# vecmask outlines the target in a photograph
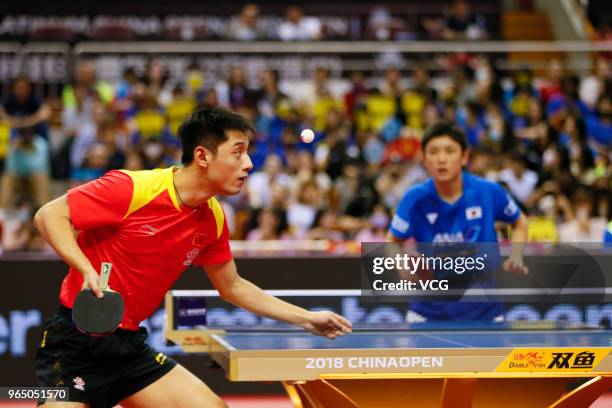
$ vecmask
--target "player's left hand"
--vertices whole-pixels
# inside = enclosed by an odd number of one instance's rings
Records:
[[[329,339],[334,339],[352,331],[352,323],[343,317],[335,313],[327,311],[322,311],[320,312],[311,312],[309,318],[306,323],[302,325],[304,329],[316,335],[320,335]]]
[[[524,260],[522,256],[513,256],[511,255],[504,261],[503,266],[505,270],[512,273],[521,274],[528,274],[528,267],[524,264]]]

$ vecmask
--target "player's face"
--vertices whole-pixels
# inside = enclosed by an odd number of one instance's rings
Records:
[[[466,151],[462,151],[461,145],[448,136],[440,136],[432,139],[427,145],[424,152],[424,164],[427,170],[433,179],[438,182],[447,182],[456,179],[460,174],[464,165],[466,165],[468,156]]]
[[[233,195],[239,193],[246,181],[249,172],[253,166],[252,162],[247,152],[249,141],[247,133],[239,131],[228,131],[227,134],[229,139],[218,146],[217,153],[210,163],[208,173],[210,180],[219,192],[218,194],[229,195]]]

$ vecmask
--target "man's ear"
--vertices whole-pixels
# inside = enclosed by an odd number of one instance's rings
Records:
[[[213,156],[211,152],[206,148],[202,146],[197,146],[194,150],[194,160],[200,167],[207,168]]]

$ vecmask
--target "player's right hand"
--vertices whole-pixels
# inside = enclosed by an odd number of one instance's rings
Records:
[[[352,329],[352,323],[343,317],[335,313],[328,311],[321,311],[317,312],[310,312],[308,320],[302,327],[313,334],[322,336],[332,340],[347,333],[351,333]]]
[[[96,297],[101,298],[103,297],[103,292],[100,288],[100,277],[97,273],[93,272],[92,273],[84,274],[83,277],[83,284],[82,289],[90,289],[94,293]]]
[[[528,267],[524,263],[522,256],[510,256],[503,262],[503,266],[506,271],[517,274],[522,274],[527,275],[529,272]]]

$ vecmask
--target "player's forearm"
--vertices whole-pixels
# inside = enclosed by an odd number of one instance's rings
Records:
[[[510,239],[512,243],[512,248],[511,250],[513,255],[522,256],[523,252],[523,245],[527,242],[528,238],[528,223],[526,217],[522,214],[512,227]]]
[[[43,206],[36,214],[34,220],[36,226],[43,237],[67,263],[78,270],[83,274],[97,273],[90,262],[82,251],[78,246],[69,216],[62,206],[67,206],[65,195]]]
[[[300,307],[291,304],[269,295],[252,283],[244,279],[240,278],[226,291],[221,294],[224,300],[237,306],[261,316],[300,326],[304,326],[309,320],[309,316],[310,312]]]
[[[528,225],[527,218],[521,214],[517,221],[512,225],[511,234],[511,241],[514,245],[514,243],[523,243],[527,242],[528,236]]]

